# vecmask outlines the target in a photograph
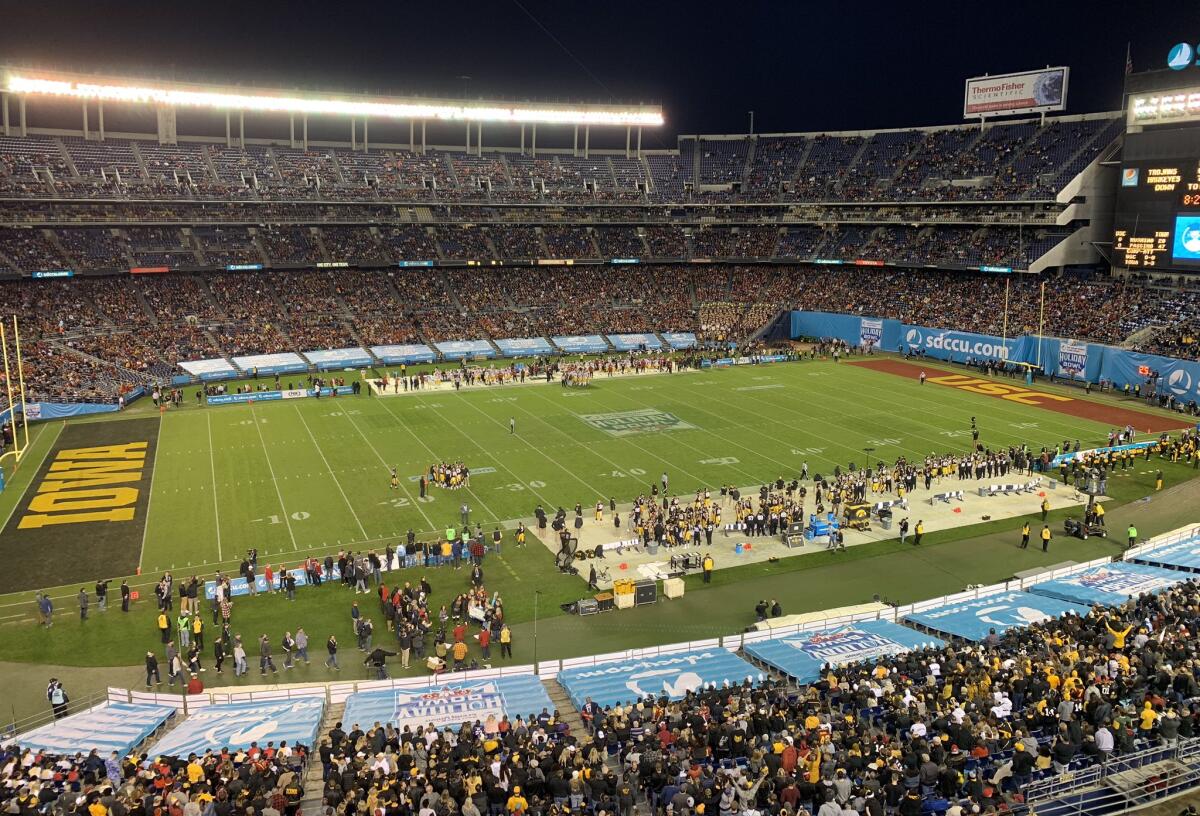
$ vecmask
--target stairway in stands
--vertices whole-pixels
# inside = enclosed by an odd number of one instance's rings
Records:
[[[571,730],[571,733],[582,739],[585,732],[583,721],[580,713],[562,686],[554,679],[547,678],[540,681],[546,690],[554,709],[558,711],[561,720],[567,723]]]
[[[344,702],[326,706],[323,718],[318,731],[317,743],[312,746],[303,782],[304,795],[301,804],[301,812],[307,814],[321,814],[323,794],[322,765],[319,754],[320,743],[338,721],[342,719],[345,708]]]

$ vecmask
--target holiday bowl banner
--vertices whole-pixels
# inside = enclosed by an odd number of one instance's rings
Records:
[[[634,660],[608,662],[562,670],[557,677],[578,709],[582,707],[588,697],[601,706],[637,701],[649,697],[667,697],[672,700],[682,699],[687,693],[708,687],[740,684],[747,680],[760,681],[764,677],[754,666],[725,649],[715,647],[711,649],[665,654]]]
[[[1065,602],[1055,598],[1020,591],[995,594],[946,604],[906,616],[905,621],[939,632],[973,641],[981,641],[993,631],[999,636],[1009,629],[1043,622],[1069,613],[1084,614],[1088,611],[1088,604]]]
[[[1139,564],[1118,562],[1088,569],[1072,575],[1040,583],[1027,587],[1028,591],[1072,602],[1106,605],[1119,605],[1134,597],[1148,593],[1156,593],[1188,579],[1190,575],[1177,571]]]
[[[743,651],[801,683],[809,683],[819,679],[825,665],[840,666],[904,653],[916,649],[941,647],[945,643],[936,637],[886,621],[864,621],[825,631],[793,634],[747,644]]]
[[[859,344],[863,346],[870,346],[876,348],[880,348],[882,344],[883,334],[883,320],[879,319],[865,318],[860,318]]]
[[[356,693],[347,698],[343,720],[363,724],[378,722],[394,724],[398,727],[432,725],[439,729],[486,721],[490,716],[498,720],[507,715],[510,721],[520,717],[531,720],[544,709],[552,712],[554,707],[538,677],[531,674],[476,681],[454,682],[423,688],[402,688]]]
[[[1086,371],[1088,360],[1088,344],[1070,340],[1062,340],[1059,345],[1058,367],[1060,375],[1072,378],[1081,378]]]

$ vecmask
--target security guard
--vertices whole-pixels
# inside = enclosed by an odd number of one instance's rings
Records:
[[[1049,544],[1052,538],[1052,534],[1048,526],[1044,525],[1041,533],[1042,549],[1044,553],[1048,551]]]

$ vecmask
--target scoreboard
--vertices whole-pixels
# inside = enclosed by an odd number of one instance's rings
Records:
[[[1117,264],[1133,269],[1200,269],[1200,156],[1173,162],[1122,163],[1114,231],[1114,246]]]

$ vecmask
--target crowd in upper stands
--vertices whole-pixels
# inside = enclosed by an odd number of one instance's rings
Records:
[[[150,140],[86,140],[76,137],[0,137],[0,192],[26,197],[162,199],[367,201],[371,200],[536,202],[715,201],[793,201],[986,200],[1048,198],[1105,149],[1121,130],[1121,117],[1104,117],[998,124],[984,129],[963,126],[927,131],[880,131],[869,136],[832,134],[736,137],[680,137],[677,152],[648,154],[645,161],[626,155],[596,155],[484,153],[480,155],[438,150],[319,148],[302,149],[259,143],[227,146],[190,143],[160,145]]]

